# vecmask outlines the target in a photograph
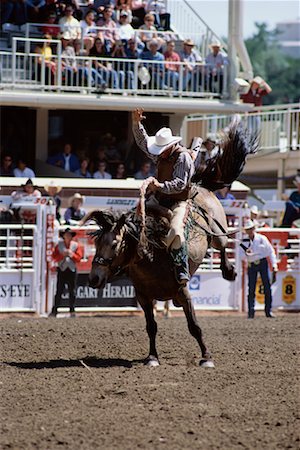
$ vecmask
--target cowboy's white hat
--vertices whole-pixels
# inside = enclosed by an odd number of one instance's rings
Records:
[[[250,210],[252,214],[253,213],[254,214],[258,214],[259,212],[257,205],[253,205]]]
[[[299,186],[297,185],[300,184],[300,175],[298,175],[294,178],[293,182],[295,186]]]
[[[243,228],[245,229],[243,230],[247,230],[255,228],[255,223],[250,219],[246,220],[246,221]]]
[[[147,144],[149,153],[153,155],[157,156],[164,152],[166,149],[175,144],[181,141],[183,139],[179,136],[173,136],[170,128],[163,127],[157,132],[155,136],[152,136],[148,138],[148,140]]]
[[[263,79],[259,76],[257,76],[253,78],[251,82],[251,83],[255,83],[259,85],[261,85],[263,83]]]
[[[82,204],[85,200],[85,197],[83,196],[79,193],[75,193],[69,200],[69,205],[71,206],[74,199],[78,199],[81,200]]]
[[[50,181],[48,185],[47,183],[44,187],[44,190],[45,188],[46,192],[49,192],[49,188],[54,187],[52,188],[56,188],[58,194],[62,189],[62,187],[60,185],[56,184],[56,182],[52,180],[53,181]]]
[[[221,48],[222,46],[221,42],[217,39],[215,39],[211,42],[210,47],[217,47]]]

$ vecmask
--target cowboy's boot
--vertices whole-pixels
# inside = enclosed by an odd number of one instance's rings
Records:
[[[174,262],[174,266],[175,274],[176,279],[180,285],[186,285],[190,278],[189,272],[188,259],[186,245],[182,245],[179,249],[172,249],[170,253]]]

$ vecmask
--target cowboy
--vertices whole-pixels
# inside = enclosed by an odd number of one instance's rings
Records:
[[[163,127],[153,136],[149,137],[144,127],[141,122],[144,118],[142,109],[137,109],[132,113],[133,127],[133,133],[137,144],[144,153],[157,164],[157,178],[151,177],[148,179],[150,183],[148,187],[149,191],[155,193],[155,197],[161,206],[171,209],[173,213],[168,234],[165,241],[175,264],[175,273],[177,281],[182,285],[186,285],[189,280],[189,272],[187,252],[187,247],[184,235],[184,225],[186,213],[186,202],[189,197],[191,186],[191,181],[194,171],[194,165],[190,152],[184,147],[179,144],[182,138],[178,136],[173,136],[171,129]]]
[[[59,195],[58,195],[62,188],[61,186],[57,184],[54,180],[51,180],[48,184],[44,186],[45,191],[46,191],[50,198],[50,202],[51,202],[56,205],[56,219],[59,223],[60,222],[61,216],[60,211],[61,203],[61,199]]]
[[[265,314],[267,318],[273,318],[275,317],[272,312],[272,294],[268,271],[268,258],[270,258],[273,269],[273,278],[272,282],[276,282],[276,274],[278,270],[275,252],[270,242],[266,236],[259,234],[255,232],[255,223],[249,218],[244,225],[244,230],[249,238],[243,240],[243,241],[240,245],[243,251],[243,259],[247,259],[248,267],[248,318],[253,320],[255,313],[255,290],[258,273],[260,273],[264,288],[265,302]]]
[[[53,258],[58,264],[57,287],[54,305],[52,309],[51,316],[56,317],[58,308],[60,305],[61,298],[66,284],[67,285],[69,294],[69,305],[71,316],[75,316],[75,308],[74,308],[76,297],[76,283],[77,273],[76,264],[82,259],[83,255],[82,247],[73,239],[76,233],[69,228],[67,228],[60,233],[62,238],[56,246],[53,253]]]
[[[74,226],[79,224],[79,221],[85,216],[86,212],[82,207],[83,204],[86,198],[79,193],[75,193],[69,200],[69,206],[66,210],[64,216],[64,217],[66,224]]]
[[[30,178],[24,183],[26,184],[20,184],[23,189],[22,191],[12,191],[11,196],[13,201],[19,200],[26,197],[41,197],[42,195],[40,191],[38,190],[36,184],[35,186],[33,182]]]

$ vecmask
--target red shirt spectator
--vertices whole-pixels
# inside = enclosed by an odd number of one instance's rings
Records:
[[[269,94],[272,90],[271,88],[261,77],[257,76],[252,81],[250,85],[249,91],[245,94],[241,94],[241,98],[243,101],[243,103],[251,103],[255,105],[256,106],[262,106],[262,97]]]

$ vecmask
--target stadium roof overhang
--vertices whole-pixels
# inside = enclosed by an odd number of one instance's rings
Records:
[[[232,114],[250,111],[253,107],[252,105],[229,101],[188,98],[157,97],[112,95],[107,94],[101,95],[92,95],[69,93],[46,93],[30,91],[25,91],[5,90],[0,93],[0,104],[3,106],[13,106],[37,108],[54,109],[91,110],[104,110],[129,111],[137,107],[142,107],[149,111],[187,114],[198,113],[214,114],[219,113],[225,114],[228,113]]]

